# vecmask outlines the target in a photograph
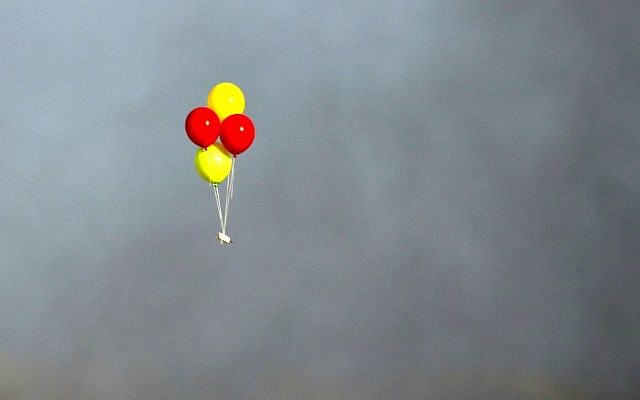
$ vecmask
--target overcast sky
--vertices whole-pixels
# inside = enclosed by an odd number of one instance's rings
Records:
[[[324,2],[106,1],[35,2],[6,0],[0,6],[0,398],[12,400],[203,399],[628,399],[640,395],[637,372],[640,368],[640,117],[640,16],[633,1],[412,1]],[[227,227],[234,245],[217,244],[218,222],[211,190],[193,169],[194,146],[184,134],[184,118],[191,109],[205,104],[209,89],[219,81],[233,81],[242,88],[257,131],[254,146],[237,158],[235,190]]]

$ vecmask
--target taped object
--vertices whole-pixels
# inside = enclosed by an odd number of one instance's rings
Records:
[[[220,243],[231,244],[232,242],[231,238],[227,235],[225,233],[219,232],[218,236],[217,238]]]

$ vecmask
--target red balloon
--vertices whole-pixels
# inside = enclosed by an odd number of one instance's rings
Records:
[[[206,107],[198,107],[191,111],[186,118],[185,125],[185,129],[188,137],[193,143],[202,148],[206,148],[214,143],[217,139],[219,134],[220,122],[218,117],[214,111]]]
[[[220,137],[223,145],[232,154],[237,155],[243,152],[249,148],[253,142],[255,137],[255,128],[250,118],[243,114],[235,114],[228,117],[223,120],[220,129]]]

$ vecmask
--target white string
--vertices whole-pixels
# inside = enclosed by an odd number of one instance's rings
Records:
[[[213,186],[216,202],[219,217],[222,230],[223,230],[223,234],[225,233],[223,221],[222,211],[221,207],[220,196],[218,188],[218,184],[214,184],[211,186]]]
[[[232,161],[231,179],[230,198],[232,201],[235,185],[235,162],[236,158],[234,157]]]
[[[236,157],[232,158],[232,163],[230,175],[229,179],[227,181],[226,187],[225,206],[223,226],[223,233],[226,233],[227,220],[229,209],[229,205],[233,192],[234,174],[235,158]]]

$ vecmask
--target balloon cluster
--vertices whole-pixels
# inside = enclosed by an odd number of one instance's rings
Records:
[[[217,236],[221,243],[231,243],[230,237],[226,235],[226,229],[229,201],[233,195],[234,168],[236,156],[247,150],[253,143],[255,136],[255,128],[250,118],[244,114],[245,102],[244,94],[238,86],[229,82],[223,82],[214,86],[208,94],[206,107],[198,107],[192,110],[186,117],[185,128],[187,135],[191,141],[199,147],[196,151],[194,160],[196,170],[202,178],[211,184],[215,195],[222,232]],[[223,213],[218,185],[230,176],[226,185],[226,199]]]
[[[199,147],[195,155],[195,167],[202,178],[213,184],[218,184],[225,180],[231,171],[232,163],[232,154],[234,158],[248,149],[254,141],[255,135],[255,128],[250,118],[243,114],[245,106],[245,98],[240,88],[231,82],[223,82],[214,86],[209,93],[206,107],[198,107],[192,110],[186,117],[185,128],[187,135],[191,141]],[[221,142],[216,142],[219,136]]]

